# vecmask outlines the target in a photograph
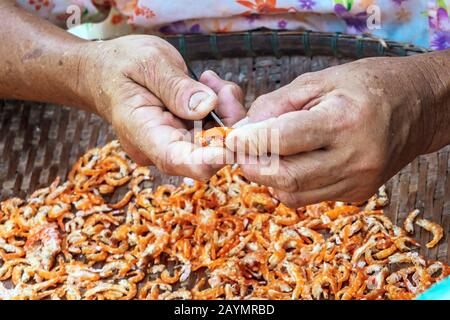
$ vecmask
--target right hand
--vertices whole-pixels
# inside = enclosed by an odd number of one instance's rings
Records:
[[[84,82],[92,104],[92,109],[111,123],[124,149],[138,164],[145,165],[154,164],[164,173],[172,175],[182,175],[197,179],[207,179],[225,164],[224,160],[229,152],[224,148],[210,147],[200,148],[192,143],[190,139],[186,139],[186,134],[192,125],[192,120],[202,120],[213,108],[229,127],[245,116],[242,91],[236,84],[222,80],[212,71],[205,71],[200,78],[200,82],[195,81],[187,75],[187,68],[183,59],[176,49],[159,37],[141,35],[143,36],[128,36],[108,41],[87,44],[87,59],[83,66],[85,77]]]
[[[248,154],[248,158],[255,161],[240,164],[243,174],[251,181],[272,187],[277,198],[289,206],[297,207],[328,200],[355,202],[365,200],[377,192],[378,188],[418,155],[435,151],[449,142],[448,127],[448,89],[440,85],[441,80],[429,65],[433,55],[415,57],[403,58],[384,57],[365,59],[316,72],[302,75],[286,86],[258,98],[251,106],[246,124],[236,129],[228,135],[226,143],[233,150]],[[253,157],[266,151],[280,155],[279,168],[269,174],[262,174],[265,163]],[[279,144],[271,144],[273,137],[279,137]],[[440,65],[450,65],[450,60],[443,60]]]

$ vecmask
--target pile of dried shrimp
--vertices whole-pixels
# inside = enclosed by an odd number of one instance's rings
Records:
[[[293,210],[278,202],[266,187],[247,182],[237,167],[226,167],[205,183],[187,180],[180,186],[162,185],[153,190],[145,187],[143,182],[151,179],[149,168],[137,166],[125,155],[117,141],[113,141],[104,147],[91,150],[79,159],[63,184],[58,179],[49,187],[36,191],[25,201],[16,197],[1,202],[0,221],[0,299],[271,299],[410,299],[450,273],[450,267],[444,263],[426,260],[412,249],[418,244],[384,215],[381,209],[388,201],[383,189],[364,204],[325,202]],[[433,246],[442,238],[442,228],[424,219],[418,219],[416,224],[434,233]],[[120,201],[111,204],[107,199],[120,186],[128,190]],[[418,214],[415,210],[407,220],[407,229],[411,229]]]

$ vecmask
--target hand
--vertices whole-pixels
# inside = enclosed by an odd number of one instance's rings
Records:
[[[240,122],[245,124],[228,135],[226,143],[230,149],[241,152],[257,149],[258,144],[265,143],[269,145],[268,151],[277,152],[281,155],[279,171],[272,175],[261,175],[262,164],[241,164],[242,172],[249,180],[272,187],[280,200],[291,206],[301,206],[327,200],[356,201],[365,200],[375,193],[380,186],[418,155],[435,150],[437,146],[433,139],[436,135],[438,121],[433,104],[437,100],[431,85],[436,82],[423,72],[424,66],[415,58],[371,58],[303,75],[288,85],[258,98],[249,109],[248,118]],[[279,150],[271,150],[269,142],[258,139],[259,129],[276,130],[280,136]],[[248,160],[259,152],[250,153]],[[444,118],[445,109],[439,113]]]
[[[167,42],[157,37],[149,36],[127,36],[113,40],[88,44],[86,54],[88,58],[83,67],[86,75],[85,82],[88,86],[85,91],[89,92],[94,110],[111,122],[120,141],[125,150],[134,160],[143,165],[154,164],[164,173],[172,175],[181,175],[199,179],[209,178],[221,167],[228,151],[223,148],[200,148],[192,144],[189,135],[184,134],[192,127],[192,120],[201,120],[214,108],[226,125],[231,125],[246,115],[242,105],[243,95],[239,87],[233,83],[222,80],[212,71],[203,72],[199,83],[188,77],[186,66],[180,54]]]

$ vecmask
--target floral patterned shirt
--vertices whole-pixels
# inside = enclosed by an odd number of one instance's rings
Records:
[[[69,31],[81,37],[91,39],[104,39],[137,32],[156,34],[177,34],[214,33],[250,30],[262,28],[285,30],[305,29],[315,31],[338,32],[354,34],[363,33],[386,39],[405,42],[438,50],[450,48],[450,22],[448,14],[450,7],[450,0],[16,0],[20,5],[38,15],[62,26],[68,27]]]

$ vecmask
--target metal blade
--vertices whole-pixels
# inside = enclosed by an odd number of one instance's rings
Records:
[[[211,116],[216,122],[218,124],[222,127],[225,127],[224,123],[221,120],[218,116],[214,111],[211,111],[210,114]]]
[[[213,111],[212,110],[209,114],[219,126],[224,127],[226,126],[224,124],[218,115]],[[198,78],[195,73],[190,67],[189,64],[186,63],[188,70],[194,80],[198,81]]]

